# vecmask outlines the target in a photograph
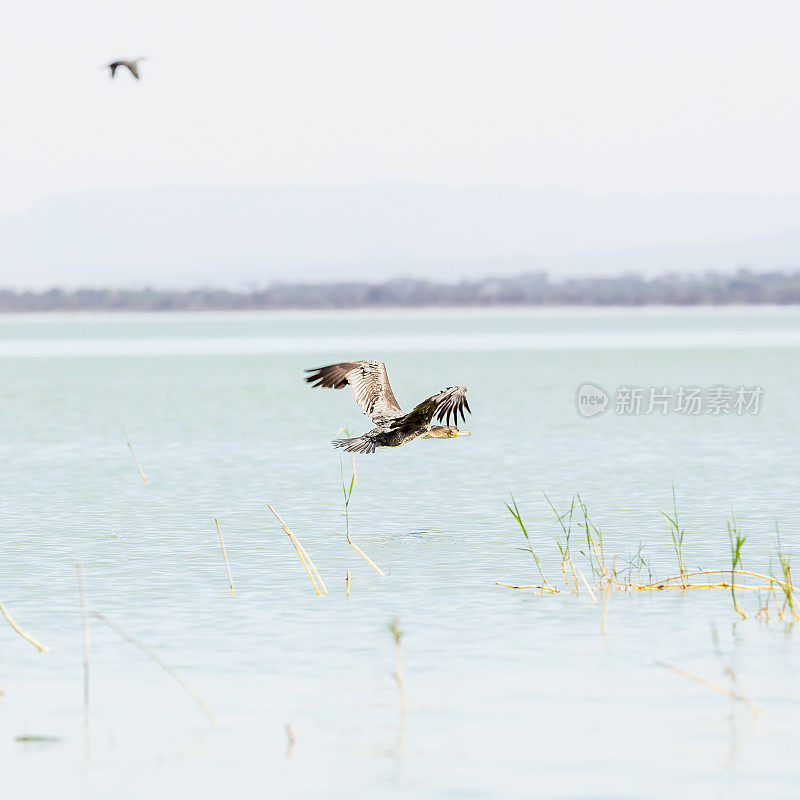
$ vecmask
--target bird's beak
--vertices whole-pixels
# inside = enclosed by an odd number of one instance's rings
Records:
[[[469,431],[459,430],[457,434],[457,436],[470,436],[471,434]]]

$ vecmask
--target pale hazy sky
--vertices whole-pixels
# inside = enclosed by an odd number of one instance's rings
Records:
[[[800,114],[798,110],[800,3],[738,0],[527,0],[223,0],[82,0],[70,3],[39,0],[4,5],[0,42],[0,211],[22,210],[41,196],[82,189],[149,186],[331,184],[392,180],[456,183],[504,183],[569,187],[592,192],[681,192],[800,193]],[[140,83],[123,73],[113,83],[101,66],[110,59],[146,55]]]

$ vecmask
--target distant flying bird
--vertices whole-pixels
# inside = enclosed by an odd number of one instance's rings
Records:
[[[110,70],[110,76],[113,80],[116,70],[119,67],[126,67],[131,73],[135,79],[139,80],[140,78],[138,70],[138,63],[146,59],[144,57],[139,57],[135,59],[125,60],[120,60],[109,63],[107,66]]]
[[[447,388],[425,400],[408,413],[404,414],[390,387],[384,362],[375,360],[367,360],[335,364],[305,371],[312,374],[304,379],[315,387],[340,389],[349,384],[359,408],[378,426],[359,437],[333,440],[332,444],[352,453],[372,453],[379,447],[399,447],[419,438],[452,438],[470,434],[455,427],[459,412],[463,421],[465,409],[471,413],[466,397],[467,387],[461,386]],[[431,425],[434,414],[438,421],[446,420],[445,426]],[[450,426],[451,416],[454,425]]]

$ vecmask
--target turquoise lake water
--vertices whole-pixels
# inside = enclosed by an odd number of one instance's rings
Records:
[[[747,619],[738,618],[727,590],[611,593],[601,634],[603,594],[596,605],[585,591],[544,596],[495,585],[540,583],[520,530],[504,505],[514,493],[547,578],[562,588],[557,521],[543,493],[562,511],[578,492],[603,536],[607,560],[624,572],[640,549],[655,577],[677,573],[667,521],[675,486],[688,570],[730,567],[727,524],[733,514],[745,538],[743,565],[754,572],[777,572],[776,529],[799,565],[800,308],[723,309],[527,310],[0,317],[0,508],[3,517],[0,599],[22,628],[51,648],[41,654],[0,619],[0,782],[7,797],[277,797],[586,798],[799,796],[800,626],[755,616],[766,593],[738,592]],[[344,426],[355,434],[371,428],[348,392],[313,390],[301,381],[304,368],[355,358],[384,359],[398,400],[407,409],[447,385],[468,385],[470,437],[419,442],[356,459],[358,478],[349,508],[352,539],[388,574],[379,577],[346,543],[340,468],[350,475],[350,463],[328,444]],[[215,712],[215,726],[161,667],[93,618],[91,625],[89,748],[84,733],[82,632],[75,564],[84,564],[88,603],[172,664]],[[677,392],[679,387],[761,389],[758,414],[646,413],[650,388]],[[660,660],[728,688],[730,666],[762,714],[658,665]],[[288,538],[265,506],[274,505],[314,560],[329,592],[318,598]],[[606,411],[588,419],[577,412],[576,391],[586,382],[603,388],[610,399]],[[401,715],[390,621],[399,618],[407,713]],[[616,414],[617,393],[633,386],[643,392],[642,414]],[[232,598],[213,518],[222,525],[235,591]],[[149,481],[144,485],[125,441],[126,433]],[[286,723],[296,739],[288,749]]]

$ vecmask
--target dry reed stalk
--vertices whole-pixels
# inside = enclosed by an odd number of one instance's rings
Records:
[[[13,629],[16,632],[23,638],[32,644],[41,652],[47,652],[50,648],[41,644],[40,642],[20,628],[20,627],[10,615],[4,606],[2,602],[0,602],[0,612],[4,617]]]
[[[234,596],[234,589],[226,551],[219,523],[215,516],[214,521],[216,525],[223,554],[228,577],[231,595]]]
[[[726,574],[745,575],[758,578],[777,585],[796,591],[796,587],[773,577],[750,571],[738,569],[733,570],[729,569],[720,569],[702,570],[686,573],[682,576],[673,576],[639,586],[640,589],[657,588],[662,584],[683,578],[700,575],[711,574]]]
[[[86,594],[83,567],[82,562],[77,562],[76,568],[81,611],[83,639],[84,661],[84,734],[86,757],[90,757],[90,657],[91,653],[90,646],[90,632],[88,604]]]
[[[350,570],[346,568],[346,596],[349,598],[351,594],[351,585]]]
[[[725,668],[729,675],[732,673],[733,680],[739,691],[727,688],[673,665],[659,661],[655,661],[657,666],[667,669],[707,687],[714,691],[732,698],[747,705],[753,715],[757,716],[763,712],[763,707],[753,701],[745,694],[741,690],[738,679],[730,668]]]
[[[659,585],[641,585],[629,582],[625,584],[614,582],[612,589],[616,585],[616,590],[626,592],[675,590],[731,588],[732,584],[728,582],[708,583],[695,583]],[[496,585],[519,590],[535,589],[540,590],[542,594],[549,593],[562,593],[563,590],[550,586],[536,585],[517,585],[504,582],[495,582]],[[732,588],[759,591],[767,591],[774,587],[770,585],[758,585],[736,584]],[[592,597],[593,602],[597,602],[596,596],[580,570],[576,568]],[[603,587],[604,593],[609,584]],[[722,570],[719,572],[728,572],[728,570]],[[568,585],[568,590],[573,591]]]
[[[282,527],[289,537],[314,586],[317,595],[327,594],[327,590],[316,567],[302,545],[272,506],[268,504],[267,507],[278,520]]]
[[[724,581],[715,583],[693,583],[662,585],[649,585],[643,586],[635,584],[630,584],[629,591],[660,591],[674,589],[682,590],[695,589],[703,589],[726,588],[743,589],[756,591],[769,590],[771,585],[759,585],[733,584]],[[719,572],[729,572],[729,570],[722,570]]]
[[[597,602],[596,596],[593,590],[589,584],[580,568],[576,566],[575,568],[577,572],[589,593],[593,603]]]
[[[385,573],[350,539],[349,529],[346,534],[346,538],[349,545],[353,547],[376,571],[380,576],[385,576]]]
[[[148,480],[143,470],[124,429],[122,430],[124,438],[134,460],[136,466],[144,483],[147,485],[148,484]]]
[[[351,540],[348,533],[347,537],[347,542],[363,557],[375,570],[380,576],[385,576],[385,573]]]
[[[407,711],[401,653],[401,642],[402,632],[399,627],[399,621],[396,617],[390,628],[394,636],[395,642],[395,677],[397,685],[401,709],[401,715],[397,735],[397,744],[396,749],[398,756],[401,756],[404,750],[404,739]]]
[[[595,551],[595,555],[598,562],[598,567],[602,576],[605,580],[605,586],[599,581],[598,588],[604,591],[610,586],[614,586],[618,589],[621,589],[625,586],[616,579],[616,565],[617,557],[615,556],[612,565],[611,573],[607,572],[602,546],[600,550],[600,555],[598,555],[598,547],[593,538],[590,540]]]
[[[295,541],[296,541],[302,555],[306,559],[310,565],[321,587],[323,594],[327,594],[327,590],[321,577],[318,571],[310,557],[302,544],[295,537]]]
[[[158,664],[177,681],[199,706],[212,724],[216,724],[216,719],[212,711],[200,696],[189,685],[176,669],[159,656],[154,650],[126,632],[104,615],[99,612],[91,611],[91,615],[102,622],[119,636],[135,646]]]
[[[604,555],[601,549],[600,551],[594,537],[589,537],[589,539],[597,561],[598,567],[607,584],[611,582],[611,579],[606,570]],[[598,584],[598,588],[604,588],[602,585]]]
[[[296,740],[292,727],[289,723],[285,723],[285,729],[287,736],[287,748],[286,757],[287,759],[292,757],[295,744]]]
[[[495,584],[509,588],[520,590],[540,590],[542,594],[546,593],[559,593],[562,591],[557,588],[550,585],[518,585],[502,582],[495,582]]]
[[[604,635],[604,631],[607,612],[611,591],[611,582],[607,580],[604,594],[605,594],[602,612],[601,623],[601,635]]]
[[[576,569],[570,554],[568,557],[568,562],[570,565],[571,570],[573,579],[575,593],[578,594],[579,592],[578,582],[578,578],[576,574]]]
[[[736,692],[748,706],[748,707],[755,716],[763,712],[763,707],[752,701],[742,685],[737,673],[733,669],[733,668],[725,664],[725,670],[730,678]]]
[[[769,624],[769,605],[770,597],[768,593],[767,597],[766,604],[760,608],[756,615],[756,619],[760,619],[763,614],[765,624]],[[759,601],[760,603],[760,596]]]
[[[402,632],[399,626],[399,619],[395,618],[389,626],[389,628],[393,635],[395,643],[395,679],[397,684],[402,716],[404,721],[407,709],[404,687],[404,678],[402,665],[401,648],[401,644]]]
[[[309,565],[300,548],[300,543],[293,537],[289,537],[300,559],[310,578],[315,589],[316,593],[319,597],[322,593],[316,581]]]
[[[775,602],[776,609],[778,610],[779,618],[783,622],[784,613],[786,609],[787,602],[785,599],[783,606],[780,605],[773,585],[770,585],[770,591]],[[769,597],[768,595],[767,606],[769,602]],[[768,619],[768,612],[767,617]]]

